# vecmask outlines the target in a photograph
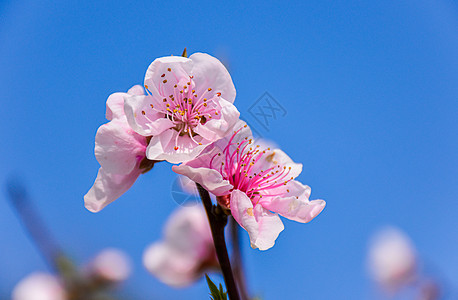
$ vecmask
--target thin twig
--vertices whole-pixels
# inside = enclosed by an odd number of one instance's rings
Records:
[[[220,207],[213,205],[209,194],[200,184],[196,183],[202,202],[207,213],[207,215],[210,225],[217,257],[224,277],[228,294],[230,300],[240,300],[239,294],[232,270],[225,240],[224,229],[227,223],[227,216]]]

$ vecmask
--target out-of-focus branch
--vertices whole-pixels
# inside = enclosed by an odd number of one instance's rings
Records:
[[[58,263],[58,259],[61,255],[63,253],[55,240],[43,221],[38,214],[28,196],[27,191],[23,184],[19,181],[10,179],[7,183],[7,190],[10,202],[13,208],[14,208],[26,231],[37,247],[44,259],[50,267],[57,271],[59,268]]]

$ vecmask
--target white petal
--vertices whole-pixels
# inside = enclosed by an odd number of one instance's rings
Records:
[[[165,241],[152,244],[144,253],[144,263],[148,270],[162,281],[170,285],[179,287],[188,285],[198,279],[207,268],[216,266],[216,254],[214,248],[210,229],[205,210],[201,205],[190,207],[181,207],[174,212],[167,221],[164,232]],[[201,268],[205,265],[206,269]]]
[[[144,90],[142,86],[140,85],[134,85],[133,87],[129,89],[127,93],[131,95],[144,95]]]
[[[158,135],[167,129],[171,128],[175,125],[167,117],[166,119],[164,114],[157,112],[149,106],[155,102],[151,96],[143,96],[133,95],[125,97],[124,109],[128,123],[138,134],[145,136]]]
[[[129,126],[125,117],[114,119],[108,123],[100,126],[97,132],[95,140],[95,155],[98,161],[107,173],[128,174],[134,169],[138,162],[140,160],[145,157],[146,146],[146,138],[134,132]]]
[[[202,136],[206,139],[211,141],[215,141],[226,136],[232,132],[236,123],[239,121],[240,114],[236,107],[231,103],[223,99],[219,99],[219,103],[221,107],[221,117],[218,119],[214,118],[202,125],[202,124],[199,125],[193,130],[197,133]]]
[[[172,167],[172,170],[177,173],[186,176],[193,181],[198,183],[204,188],[208,191],[216,196],[221,196],[228,195],[230,190],[234,187],[226,180],[224,180],[221,174],[215,170],[207,168],[194,168],[189,166],[185,164],[180,164],[182,165]]]
[[[101,168],[100,168],[96,179],[93,186],[84,197],[85,207],[92,212],[98,212],[106,206],[118,198],[130,188],[139,176],[141,174],[141,170],[135,167],[130,174],[122,175],[111,173],[107,173]]]
[[[117,249],[111,248],[107,248],[101,252],[94,258],[89,266],[89,270],[90,274],[98,278],[111,282],[118,282],[123,281],[127,279],[131,272],[131,262],[129,257],[123,252]]]
[[[277,148],[266,152],[260,160],[256,163],[252,169],[253,173],[257,173],[261,170],[265,170],[273,166],[279,165],[282,167],[286,167],[286,172],[288,172],[287,177],[286,175],[285,180],[289,180],[291,178],[296,178],[302,171],[302,164],[293,162],[291,158],[287,154],[281,150]],[[269,144],[265,144],[261,149],[265,148]],[[258,143],[263,144],[263,141],[259,141]]]
[[[178,209],[171,215],[166,224],[164,234],[165,241],[176,250],[194,257],[195,260],[202,261],[208,257],[209,253],[209,249],[214,250],[212,237],[209,224],[206,213],[202,205],[197,205],[190,207],[182,207]]]
[[[272,197],[264,197],[268,200],[262,200],[261,204],[264,208],[277,213],[286,218],[303,223],[308,223],[318,215],[324,208],[327,203],[323,200],[317,200],[309,201],[308,198],[310,194],[310,188],[296,181],[291,181],[288,185],[290,192],[282,196]]]
[[[198,89],[204,89],[211,88],[215,92],[220,92],[222,97],[231,103],[235,101],[236,91],[229,73],[222,63],[216,58],[204,53],[195,53],[188,58],[194,63],[191,72],[194,77],[194,81]]]
[[[269,191],[268,192],[279,196],[271,197],[263,197],[260,202],[263,207],[269,210],[277,213],[284,217],[298,222],[305,223],[309,222],[319,214],[324,208],[327,203],[323,200],[317,200],[309,201],[311,190],[309,186],[303,184],[298,181],[292,180],[286,185]]]
[[[12,293],[12,300],[68,300],[65,289],[61,281],[55,276],[45,273],[40,273],[36,272],[38,273],[33,273],[20,281],[15,287]]]
[[[251,246],[260,250],[267,250],[273,246],[279,234],[284,228],[284,226],[277,214],[274,214],[266,210],[260,205],[253,206],[251,201],[245,193],[235,189],[231,194],[230,207],[231,205],[231,212],[234,218],[248,233],[250,237]]]
[[[148,87],[148,91],[152,94],[153,97],[160,99],[164,96],[168,96],[170,91],[174,90],[170,88],[175,84],[177,84],[183,78],[189,79],[190,74],[192,67],[192,61],[188,58],[177,56],[169,56],[155,59],[150,65],[145,75],[144,85]],[[162,82],[165,80],[169,81],[167,85]]]
[[[111,94],[108,98],[106,104],[106,118],[109,120],[113,120],[111,119],[125,116],[124,111],[124,97],[130,95],[144,95],[144,91],[142,87],[140,85],[136,85],[134,86],[128,90],[127,95],[126,93],[122,93],[120,92]]]
[[[203,151],[206,146],[206,144],[198,145],[187,136],[178,136],[178,131],[171,129],[163,132],[159,135],[153,136],[146,151],[147,159],[154,160],[165,160],[171,163],[181,163],[193,159]],[[177,145],[178,149],[174,149]]]
[[[124,97],[128,94],[119,92],[118,93],[114,93],[109,96],[106,103],[106,116],[107,120],[111,120],[114,118],[121,117],[125,115],[124,112]]]
[[[368,261],[371,274],[376,281],[386,288],[392,289],[396,289],[406,284],[417,276],[417,267],[418,265],[416,249],[407,235],[396,228],[388,227],[375,234],[372,238],[369,249]]]
[[[169,285],[177,287],[183,287],[192,284],[196,279],[196,272],[197,261],[192,257],[177,251],[166,243],[159,242],[153,244],[147,248],[143,255],[143,263],[147,270],[160,280]]]

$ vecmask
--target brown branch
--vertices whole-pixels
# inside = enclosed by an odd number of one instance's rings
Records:
[[[240,300],[237,286],[233,275],[224,235],[224,229],[227,223],[227,216],[219,206],[213,206],[209,193],[200,184],[196,183],[202,202],[207,213],[207,215],[211,229],[212,235],[217,256],[223,275],[225,281],[228,294],[230,300]]]

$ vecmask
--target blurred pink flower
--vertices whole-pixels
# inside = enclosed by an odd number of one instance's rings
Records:
[[[153,162],[145,158],[145,152],[149,138],[138,134],[131,129],[124,113],[124,98],[131,95],[143,95],[143,88],[138,85],[133,87],[126,93],[115,93],[109,96],[107,103],[106,118],[111,121],[101,126],[100,126],[97,132],[95,140],[95,155],[101,166],[93,186],[84,197],[85,207],[92,212],[97,212],[118,198],[129,189],[140,175],[142,173],[151,169]]]
[[[174,56],[158,58],[152,62],[146,73],[144,82],[148,95],[133,95],[125,99],[125,111],[130,126],[139,134],[143,136],[153,136],[146,151],[146,156],[151,160],[164,160],[174,163],[180,163],[194,158],[208,145],[224,136],[232,130],[239,117],[239,113],[233,104],[236,92],[231,78],[227,70],[219,60],[207,54],[195,53],[188,58]]]
[[[226,137],[209,146],[195,159],[171,168],[177,173],[181,174],[200,184],[207,190],[217,196],[219,203],[230,209],[234,218],[249,234],[252,247],[267,250],[273,246],[278,235],[284,228],[283,224],[278,215],[303,223],[307,223],[317,216],[325,207],[325,201],[321,200],[308,201],[311,191],[310,187],[303,185],[299,182],[294,180],[300,173],[303,165],[294,163],[283,151],[253,144],[251,129],[241,120],[237,125],[238,130],[231,136]]]
[[[374,236],[369,248],[368,263],[369,269],[375,281],[379,283],[384,288],[391,290],[395,290],[413,280],[416,274],[417,258],[415,250],[411,242],[407,236],[399,230],[391,227],[389,227],[379,232]]]
[[[217,260],[210,229],[205,211],[201,205],[189,207],[181,207],[171,215],[165,226],[164,235],[164,240],[151,244],[145,251],[143,257],[143,263],[148,270],[161,281],[169,285],[177,287],[181,287],[189,285],[200,278],[206,270],[218,267]]]
[[[126,280],[131,272],[131,262],[129,257],[123,252],[119,250],[112,248],[108,248],[99,253],[92,261],[88,266],[87,271],[91,276],[104,281],[115,283]]]
[[[12,293],[12,300],[68,300],[65,290],[61,281],[56,277],[46,273],[40,273],[36,272],[29,275],[20,281],[15,287]]]
[[[181,175],[177,175],[178,177],[177,179],[179,183],[181,189],[186,193],[194,196],[199,197],[199,194],[196,185],[196,183],[188,178],[188,177]]]

